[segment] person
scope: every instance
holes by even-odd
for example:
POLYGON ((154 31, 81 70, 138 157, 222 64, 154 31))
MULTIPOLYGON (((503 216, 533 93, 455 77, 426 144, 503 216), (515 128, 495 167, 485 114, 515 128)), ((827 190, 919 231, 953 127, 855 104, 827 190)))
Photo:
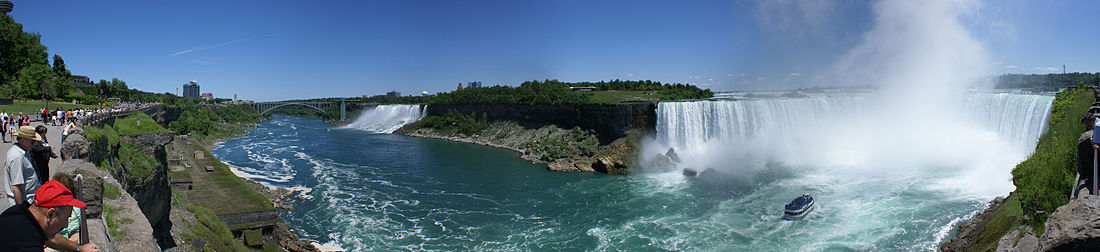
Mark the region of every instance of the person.
POLYGON ((43 125, 40 125, 35 128, 35 132, 41 137, 41 141, 36 141, 31 151, 32 163, 35 168, 39 181, 47 181, 50 177, 50 172, 49 163, 51 158, 57 158, 58 156, 54 153, 53 148, 48 142, 47 133, 47 127, 43 125))
POLYGON ((30 151, 33 147, 35 141, 39 141, 42 139, 34 132, 34 128, 26 126, 21 128, 16 135, 17 144, 8 150, 4 164, 5 177, 3 183, 6 196, 6 207, 10 207, 22 204, 27 200, 34 198, 34 192, 40 187, 40 182, 33 166, 30 160, 30 151))
MULTIPOLYGON (((47 251, 77 251, 80 235, 79 237, 80 226, 81 224, 80 219, 83 208, 78 207, 74 207, 71 215, 68 220, 68 224, 56 235, 55 235, 46 242, 47 251)), ((78 189, 78 185, 70 175, 66 173, 59 173, 53 176, 53 180, 68 188, 78 189)))
POLYGON ((0 140, 4 143, 10 142, 7 139, 7 135, 8 129, 6 121, 1 116, 0 119, 0 140))
MULTIPOLYGON (((1077 169, 1078 179, 1073 191, 1072 195, 1075 199, 1079 193, 1085 189, 1091 190, 1095 150, 1098 146, 1092 143, 1094 123, 1097 117, 1092 114, 1086 114, 1081 118, 1081 122, 1085 127, 1087 131, 1081 134, 1077 143, 1077 169)), ((1089 193, 1095 194, 1094 191, 1089 193)))
MULTIPOLYGON (((72 192, 56 181, 51 180, 36 190, 34 201, 29 201, 9 208, 0 214, 0 226, 5 227, 0 230, 0 251, 43 251, 50 238, 54 236, 68 224, 68 218, 75 207, 86 207, 85 203, 73 198, 72 192)), ((99 251, 99 247, 92 242, 79 247, 77 251, 99 251)))

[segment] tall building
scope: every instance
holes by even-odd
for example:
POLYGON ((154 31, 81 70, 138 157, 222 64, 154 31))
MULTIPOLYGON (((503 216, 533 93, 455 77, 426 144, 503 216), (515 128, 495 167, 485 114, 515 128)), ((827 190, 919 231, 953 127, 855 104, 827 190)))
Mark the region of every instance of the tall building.
POLYGON ((190 97, 199 98, 200 96, 200 88, 197 82, 198 81, 193 80, 188 83, 183 85, 184 91, 183 97, 190 97))
POLYGON ((400 92, 394 91, 390 91, 386 93, 386 97, 399 97, 401 96, 400 92))
POLYGON ((474 81, 472 82, 468 82, 467 85, 468 88, 478 88, 483 87, 483 86, 482 82, 478 81, 474 81))

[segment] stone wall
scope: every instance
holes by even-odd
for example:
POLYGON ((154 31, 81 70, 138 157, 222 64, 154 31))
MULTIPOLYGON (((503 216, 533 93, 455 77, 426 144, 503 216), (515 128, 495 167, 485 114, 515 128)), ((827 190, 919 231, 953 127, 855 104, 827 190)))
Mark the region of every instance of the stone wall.
POLYGON ((555 125, 564 129, 576 127, 595 131, 601 144, 606 145, 619 138, 626 136, 627 129, 644 129, 644 131, 654 131, 656 124, 656 103, 634 103, 632 104, 593 105, 518 105, 484 104, 434 105, 429 105, 426 110, 427 115, 442 115, 452 109, 467 115, 474 113, 479 120, 483 117, 491 121, 514 121, 526 127, 536 128, 546 125, 555 125))

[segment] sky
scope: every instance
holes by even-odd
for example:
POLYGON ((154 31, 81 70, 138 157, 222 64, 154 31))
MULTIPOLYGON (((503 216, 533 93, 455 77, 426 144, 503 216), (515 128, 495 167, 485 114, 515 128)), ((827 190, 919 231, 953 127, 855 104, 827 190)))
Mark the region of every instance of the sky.
MULTIPOLYGON (((717 91, 786 89, 837 84, 834 67, 856 48, 865 47, 878 20, 875 1, 820 0, 728 1, 443 1, 281 1, 161 1, 13 0, 15 6, 10 15, 28 31, 39 33, 50 54, 61 55, 71 73, 88 76, 94 80, 117 78, 142 91, 178 93, 183 84, 194 79, 214 97, 266 101, 306 98, 363 96, 396 91, 406 95, 452 91, 461 83, 480 81, 487 85, 516 85, 527 80, 557 79, 562 81, 645 80, 693 84, 717 91)), ((966 8, 953 17, 988 55, 990 74, 1015 73, 1039 74, 1061 72, 1063 63, 1068 72, 1100 72, 1100 36, 1095 26, 1100 23, 1100 1, 990 1, 944 0, 966 8)))

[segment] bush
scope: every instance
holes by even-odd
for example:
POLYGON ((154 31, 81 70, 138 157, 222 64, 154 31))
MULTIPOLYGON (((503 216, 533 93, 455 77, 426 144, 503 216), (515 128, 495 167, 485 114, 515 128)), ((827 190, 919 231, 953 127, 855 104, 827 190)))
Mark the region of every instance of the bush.
POLYGON ((1076 170, 1076 141, 1084 130, 1077 116, 1086 112, 1094 99, 1092 89, 1082 88, 1072 88, 1058 93, 1053 102, 1051 115, 1048 124, 1048 130, 1040 137, 1035 150, 1030 157, 1016 166, 1012 171, 1013 177, 1021 205, 1025 213, 1032 217, 1027 221, 1035 230, 1042 232, 1045 221, 1056 208, 1068 203, 1068 198, 1072 189, 1072 184, 1076 170))
POLYGON ((474 114, 466 115, 462 114, 456 110, 452 109, 446 112, 443 116, 429 116, 419 120, 416 124, 417 127, 431 128, 448 132, 451 134, 458 133, 469 135, 473 135, 481 133, 484 129, 488 128, 489 124, 484 117, 480 120, 475 119, 474 114))

